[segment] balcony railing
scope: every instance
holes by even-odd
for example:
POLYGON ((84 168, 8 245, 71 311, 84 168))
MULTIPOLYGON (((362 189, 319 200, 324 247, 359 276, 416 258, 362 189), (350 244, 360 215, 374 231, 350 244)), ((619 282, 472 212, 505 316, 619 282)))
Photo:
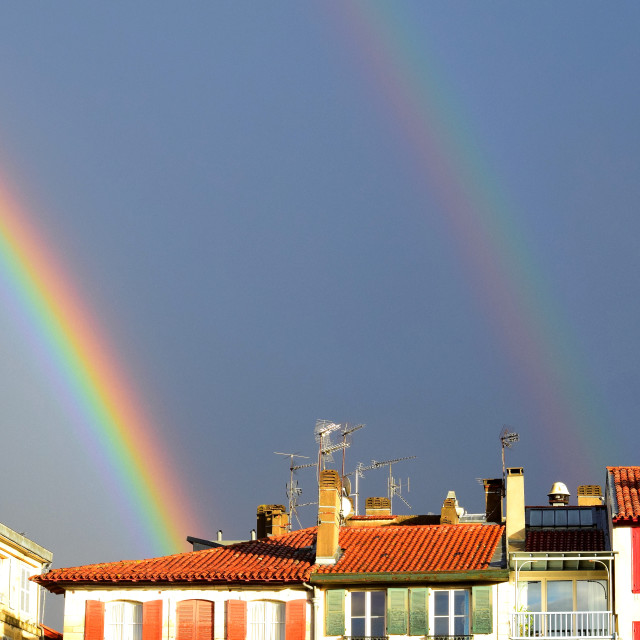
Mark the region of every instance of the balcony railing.
MULTIPOLYGON (((472 640, 473 636, 471 635, 439 635, 419 636, 423 640, 472 640)), ((342 636, 343 640, 389 640, 389 636, 342 636)))
POLYGON ((574 612, 518 612, 512 614, 511 629, 511 638, 516 639, 543 638, 612 638, 614 629, 612 612, 606 611, 590 611, 586 612, 580 611, 574 612))

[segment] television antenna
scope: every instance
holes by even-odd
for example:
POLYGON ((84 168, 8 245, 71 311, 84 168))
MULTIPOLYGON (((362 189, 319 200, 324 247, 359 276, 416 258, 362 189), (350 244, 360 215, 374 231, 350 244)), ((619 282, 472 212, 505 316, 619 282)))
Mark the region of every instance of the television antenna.
POLYGON ((347 442, 348 436, 354 432, 360 429, 365 427, 365 424, 360 424, 353 426, 351 426, 346 423, 342 431, 342 438, 344 445, 342 452, 342 464, 341 475, 344 479, 345 475, 345 462, 346 448, 351 444, 347 442))
POLYGON ((511 426, 505 425, 500 435, 502 463, 502 497, 506 496, 505 495, 506 470, 505 463, 505 449, 513 447, 511 446, 519 441, 519 434, 515 432, 510 432, 511 426))
POLYGON ((351 445, 344 437, 342 443, 334 444, 331 441, 331 434, 341 429, 342 425, 329 420, 319 420, 316 421, 314 433, 316 442, 318 443, 318 474, 326 468, 326 463, 334 461, 332 453, 346 448, 351 445))
POLYGON ((400 495, 391 491, 391 485, 396 483, 395 482, 392 477, 392 465, 401 461, 415 459, 417 456, 409 456, 383 461, 372 460, 370 465, 364 465, 363 463, 359 462, 354 472, 346 475, 355 475, 355 491, 351 494, 355 496, 354 515, 358 515, 359 487, 359 478, 364 478, 364 472, 369 470, 378 469, 388 465, 389 467, 388 496, 391 502, 394 495, 400 495))
POLYGON ((299 470, 317 466, 316 462, 300 464, 295 464, 295 458, 311 459, 310 457, 294 453, 275 452, 273 454, 287 456, 290 458, 290 478, 289 482, 286 486, 286 494, 288 501, 289 522, 287 528, 290 532, 295 518, 299 527, 303 527, 296 511, 300 507, 315 504, 311 502, 307 503, 299 504, 298 499, 302 493, 302 489, 298 486, 298 481, 294 479, 295 472, 299 470))

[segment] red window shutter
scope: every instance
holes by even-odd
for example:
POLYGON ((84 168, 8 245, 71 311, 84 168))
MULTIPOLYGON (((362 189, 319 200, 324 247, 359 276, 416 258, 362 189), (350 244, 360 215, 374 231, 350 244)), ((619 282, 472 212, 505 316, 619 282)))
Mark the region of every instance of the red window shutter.
POLYGON ((178 602, 177 609, 177 633, 176 640, 213 640, 214 622, 214 602, 203 600, 187 600, 178 602))
POLYGON ((640 528, 636 527, 631 528, 632 548, 632 593, 640 593, 640 528))
POLYGON ((306 607, 307 603, 306 599, 297 599, 299 600, 288 601, 286 604, 285 629, 285 640, 305 640, 306 634, 306 607))
POLYGON ((105 607, 103 602, 91 600, 87 600, 85 606, 85 625, 84 636, 85 640, 104 640, 104 621, 105 607))
POLYGON ((195 614, 197 632, 196 633, 195 640, 213 640, 214 634, 214 603, 210 601, 198 600, 200 601, 196 601, 196 616, 195 614))
POLYGON ((143 603, 143 615, 142 636, 142 640, 162 640, 162 600, 156 600, 143 603))
POLYGON ((226 640, 245 640, 247 632, 247 605, 245 601, 235 600, 228 600, 226 603, 226 640))
POLYGON ((177 610, 177 631, 176 640, 194 640, 196 627, 195 620, 196 600, 178 601, 177 610))
POLYGON ((633 621, 632 624, 632 640, 640 640, 640 621, 633 621))

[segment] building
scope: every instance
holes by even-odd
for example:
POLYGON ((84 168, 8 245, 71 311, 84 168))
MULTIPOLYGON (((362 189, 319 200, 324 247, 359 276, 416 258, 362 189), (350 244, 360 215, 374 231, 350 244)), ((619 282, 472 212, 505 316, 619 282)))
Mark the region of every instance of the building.
POLYGON ((0 523, 0 630, 3 640, 33 640, 44 637, 45 633, 41 625, 42 613, 41 590, 35 582, 29 580, 30 576, 39 575, 48 569, 52 561, 52 553, 34 542, 0 523))
POLYGON ((617 612, 618 632, 621 639, 640 640, 640 466, 627 466, 625 467, 607 467, 606 493, 612 548, 616 556, 614 577, 615 587, 615 607, 617 612))
POLYGON ((613 584, 614 554, 611 547, 606 506, 604 506, 600 486, 583 486, 578 488, 578 506, 569 506, 569 492, 564 484, 555 482, 548 496, 549 505, 524 507, 524 477, 522 468, 507 469, 506 488, 507 517, 507 540, 512 583, 515 593, 515 606, 512 614, 510 638, 517 640, 532 638, 587 638, 612 639, 617 635, 613 606, 613 584))
POLYGON ((318 527, 283 533, 284 510, 275 505, 263 505, 258 511, 258 539, 149 560, 109 563, 54 570, 33 579, 51 591, 65 594, 64 640, 318 640, 322 638, 375 638, 392 636, 480 636, 489 640, 507 637, 513 601, 510 588, 503 523, 487 521, 486 515, 464 522, 454 496, 445 499, 440 517, 395 518, 384 499, 371 500, 366 516, 344 519, 344 501, 340 476, 335 470, 321 471, 318 527))

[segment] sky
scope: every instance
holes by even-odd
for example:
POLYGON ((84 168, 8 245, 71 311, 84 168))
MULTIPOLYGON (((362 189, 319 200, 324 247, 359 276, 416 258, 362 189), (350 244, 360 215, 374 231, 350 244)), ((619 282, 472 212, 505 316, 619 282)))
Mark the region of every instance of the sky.
MULTIPOLYGON (((574 499, 579 484, 604 484, 606 465, 640 464, 636 448, 640 374, 640 215, 640 87, 638 83, 640 6, 578 2, 174 2, 4 3, 0 6, 0 383, 4 478, 0 521, 52 551, 56 568, 190 550, 185 537, 247 539, 260 504, 285 504, 290 460, 275 451, 316 458, 315 420, 365 426, 351 436, 344 469, 414 455, 391 469, 414 513, 438 512, 450 489, 470 513, 484 510, 481 478, 500 477, 502 429, 519 433, 519 442, 506 452, 507 466, 524 466, 527 504, 544 504, 553 481, 565 481, 574 499)), ((360 498, 386 495, 388 467, 367 471, 359 481, 360 498)), ((313 468, 297 471, 301 503, 314 501, 316 482, 313 468)), ((48 595, 46 621, 62 629, 61 598, 48 595)), ((315 524, 315 506, 299 508, 302 526, 315 524)), ((396 497, 393 511, 410 512, 396 497)))

